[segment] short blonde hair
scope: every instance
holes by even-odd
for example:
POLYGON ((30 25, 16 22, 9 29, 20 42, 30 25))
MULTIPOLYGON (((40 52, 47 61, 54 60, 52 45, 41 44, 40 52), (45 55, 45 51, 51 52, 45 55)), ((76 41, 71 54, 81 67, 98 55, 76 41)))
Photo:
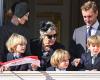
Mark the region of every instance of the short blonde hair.
POLYGON ((13 33, 7 41, 6 44, 6 46, 9 52, 13 52, 11 53, 15 52, 16 46, 20 44, 26 44, 27 46, 27 40, 24 36, 14 33, 13 33))
POLYGON ((96 3, 97 2, 92 1, 88 1, 81 6, 81 10, 87 11, 87 10, 91 9, 95 12, 99 10, 98 9, 96 3))
POLYGON ((70 58, 70 56, 68 51, 61 49, 57 49, 53 54, 51 57, 51 58, 50 62, 53 67, 58 67, 59 63, 65 59, 63 58, 67 57, 69 60, 70 58))
POLYGON ((89 45, 91 44, 100 45, 100 36, 98 35, 92 35, 94 36, 90 36, 87 40, 87 47, 91 46, 89 45))

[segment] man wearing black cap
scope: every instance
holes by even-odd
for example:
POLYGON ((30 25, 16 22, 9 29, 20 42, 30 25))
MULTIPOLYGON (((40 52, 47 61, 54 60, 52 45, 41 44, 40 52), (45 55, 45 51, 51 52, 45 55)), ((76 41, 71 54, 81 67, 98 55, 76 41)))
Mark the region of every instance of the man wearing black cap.
MULTIPOLYGON (((8 52, 5 46, 5 44, 8 38, 14 33, 16 33, 22 35, 27 38, 28 42, 30 41, 30 36, 31 38, 29 31, 27 30, 28 29, 23 26, 28 20, 29 12, 29 8, 27 3, 25 2, 19 2, 21 3, 17 3, 13 8, 13 15, 11 19, 10 23, 3 27, 2 28, 2 32, 1 36, 2 34, 1 40, 1 44, 0 45, 2 46, 0 50, 0 60, 2 61, 6 61, 6 56, 8 52)), ((30 52, 30 47, 28 46, 30 46, 28 43, 27 48, 27 49, 25 53, 26 53, 25 56, 28 55, 32 54, 30 52)))

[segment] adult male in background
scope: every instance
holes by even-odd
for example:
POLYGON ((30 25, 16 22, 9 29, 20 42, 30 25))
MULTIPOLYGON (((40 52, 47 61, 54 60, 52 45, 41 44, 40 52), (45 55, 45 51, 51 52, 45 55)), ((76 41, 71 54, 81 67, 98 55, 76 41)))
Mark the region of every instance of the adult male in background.
POLYGON ((98 14, 98 9, 96 3, 93 1, 88 1, 81 6, 81 10, 84 21, 86 25, 83 26, 75 29, 73 35, 73 42, 71 43, 70 52, 71 53, 73 57, 80 57, 82 53, 86 52, 87 51, 88 51, 86 46, 88 45, 86 45, 88 36, 94 35, 97 34, 95 35, 100 35, 100 23, 99 23, 97 18, 98 14))
POLYGON ((29 43, 30 39, 30 34, 28 30, 27 31, 27 27, 26 29, 24 25, 25 25, 25 24, 28 20, 29 12, 29 8, 27 3, 25 2, 19 2, 15 4, 14 5, 13 10, 13 14, 11 19, 9 23, 4 26, 3 26, 1 30, 2 30, 1 37, 0 43, 1 41, 0 47, 1 45, 0 54, 0 60, 2 61, 6 61, 6 56, 8 52, 5 46, 5 43, 10 36, 14 33, 20 34, 21 35, 25 37, 26 37, 26 38, 28 41, 27 49, 25 53, 27 53, 24 55, 30 55, 30 47, 29 43))

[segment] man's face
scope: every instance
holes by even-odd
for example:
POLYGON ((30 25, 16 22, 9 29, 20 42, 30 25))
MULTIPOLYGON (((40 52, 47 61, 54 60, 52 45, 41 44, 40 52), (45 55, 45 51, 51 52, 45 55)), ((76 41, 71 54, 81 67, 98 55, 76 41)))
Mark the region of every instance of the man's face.
POLYGON ((97 20, 98 12, 98 11, 95 12, 91 9, 88 10, 84 11, 86 10, 82 10, 82 14, 85 24, 89 26, 93 25, 96 21, 97 20))

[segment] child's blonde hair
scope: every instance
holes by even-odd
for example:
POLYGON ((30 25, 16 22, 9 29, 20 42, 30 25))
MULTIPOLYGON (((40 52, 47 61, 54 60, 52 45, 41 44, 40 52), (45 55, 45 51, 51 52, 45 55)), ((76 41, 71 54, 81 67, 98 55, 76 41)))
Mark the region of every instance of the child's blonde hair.
POLYGON ((7 41, 6 44, 6 48, 7 46, 8 51, 12 53, 16 51, 16 46, 20 44, 24 44, 27 45, 27 39, 23 36, 16 33, 13 33, 7 41))
POLYGON ((87 47, 91 46, 89 45, 91 44, 100 45, 100 36, 98 35, 92 35, 94 36, 90 36, 87 40, 87 47))
POLYGON ((51 57, 51 58, 50 62, 53 67, 58 67, 59 63, 65 59, 66 56, 69 60, 70 58, 70 56, 68 51, 61 49, 57 49, 53 54, 51 57))

